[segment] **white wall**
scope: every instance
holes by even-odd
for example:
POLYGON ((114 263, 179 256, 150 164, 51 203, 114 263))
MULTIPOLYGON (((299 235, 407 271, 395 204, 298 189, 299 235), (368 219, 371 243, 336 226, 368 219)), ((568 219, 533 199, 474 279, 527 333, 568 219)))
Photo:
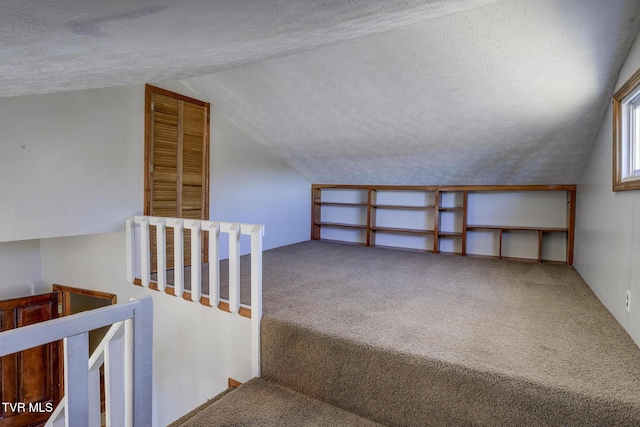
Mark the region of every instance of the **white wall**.
MULTIPOLYGON (((577 197, 576 230, 575 267, 603 303, 629 333, 636 343, 640 346, 640 191, 612 192, 612 112, 609 106, 579 183, 577 197), (627 289, 632 293, 630 312, 625 311, 625 296, 627 289)), ((640 67, 640 36, 635 42, 621 70, 615 91, 640 67)))
POLYGON ((12 299, 40 293, 44 292, 42 284, 41 271, 41 267, 40 244, 39 240, 23 241, 0 243, 0 272, 2 272, 0 282, 0 300, 12 299))
MULTIPOLYGON (((212 109, 211 140, 211 201, 210 214, 211 218, 223 221, 265 224, 264 248, 269 249, 310 239, 310 183, 265 149, 257 144, 250 137, 216 109, 212 109)), ((242 253, 249 253, 249 238, 241 244, 242 253)), ((224 252, 220 254, 223 258, 227 256, 224 252)))
POLYGON ((67 92, 43 95, 0 98, 0 183, 0 198, 2 205, 0 212, 0 241, 9 241, 116 231, 122 227, 121 218, 142 208, 142 164, 144 129, 144 88, 139 86, 67 92))

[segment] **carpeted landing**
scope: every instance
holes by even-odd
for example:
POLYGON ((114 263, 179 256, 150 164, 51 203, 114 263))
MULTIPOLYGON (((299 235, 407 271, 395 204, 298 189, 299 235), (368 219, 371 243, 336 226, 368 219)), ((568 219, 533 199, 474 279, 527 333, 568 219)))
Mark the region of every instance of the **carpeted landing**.
MULTIPOLYGON (((294 391, 386 426, 640 426, 640 350, 572 267, 424 254, 313 241, 264 251, 264 312, 262 335, 262 391, 272 387, 288 395, 294 391)), ((289 424, 271 419, 232 424, 211 417, 208 425, 322 425, 299 421, 289 424)), ((249 259, 242 258, 242 298, 248 303, 249 259)), ((284 405, 293 418, 304 411, 293 401, 284 405)), ((218 405, 238 392, 240 388, 214 405, 218 405)), ((333 425, 358 425, 344 421, 333 425)))

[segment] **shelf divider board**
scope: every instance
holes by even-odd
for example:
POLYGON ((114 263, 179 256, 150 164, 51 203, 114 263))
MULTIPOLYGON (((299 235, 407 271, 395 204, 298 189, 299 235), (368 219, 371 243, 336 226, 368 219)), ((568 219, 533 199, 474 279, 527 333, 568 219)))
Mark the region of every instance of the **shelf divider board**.
POLYGON ((374 230, 376 218, 375 212, 372 206, 374 205, 377 197, 377 191, 374 189, 368 189, 367 200, 367 219, 366 240, 366 247, 375 246, 375 234, 374 230))
POLYGON ((568 232, 567 233, 567 246, 566 263, 569 265, 573 265, 574 249, 575 228, 576 202, 576 190, 574 189, 568 191, 567 223, 568 232))
POLYGON ((321 228, 319 224, 321 220, 321 189, 314 186, 312 189, 312 210, 311 233, 311 240, 319 240, 321 237, 321 228))
POLYGON ((461 255, 466 257, 466 248, 467 226, 467 208, 468 194, 468 190, 464 190, 463 193, 462 217, 462 232, 461 255))
POLYGON ((440 190, 436 190, 435 195, 434 228, 434 233, 433 244, 434 242, 433 253, 435 254, 439 254, 439 223, 440 209, 439 211, 440 205, 440 190))
POLYGON ((543 234, 543 230, 539 230, 538 233, 538 263, 542 263, 542 246, 543 234))

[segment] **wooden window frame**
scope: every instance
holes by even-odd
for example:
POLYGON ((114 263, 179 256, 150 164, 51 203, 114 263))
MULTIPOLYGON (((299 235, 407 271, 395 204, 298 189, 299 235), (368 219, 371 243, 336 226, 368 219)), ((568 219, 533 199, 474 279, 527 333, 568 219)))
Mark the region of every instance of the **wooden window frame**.
POLYGON ((624 137, 625 133, 623 127, 625 123, 623 111, 626 98, 640 87, 640 68, 631 77, 613 96, 612 104, 613 112, 613 183, 612 187, 613 191, 617 191, 640 190, 640 176, 626 176, 623 174, 625 167, 623 164, 624 155, 623 154, 625 150, 630 150, 634 141, 624 137))

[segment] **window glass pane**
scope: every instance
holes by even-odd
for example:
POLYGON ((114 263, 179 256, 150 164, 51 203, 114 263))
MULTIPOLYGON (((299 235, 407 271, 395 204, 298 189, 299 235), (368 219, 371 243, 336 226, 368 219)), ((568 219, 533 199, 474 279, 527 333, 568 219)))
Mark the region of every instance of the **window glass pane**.
POLYGON ((630 175, 636 176, 640 175, 640 106, 634 104, 633 125, 633 129, 631 145, 631 169, 630 167, 631 172, 630 175))

